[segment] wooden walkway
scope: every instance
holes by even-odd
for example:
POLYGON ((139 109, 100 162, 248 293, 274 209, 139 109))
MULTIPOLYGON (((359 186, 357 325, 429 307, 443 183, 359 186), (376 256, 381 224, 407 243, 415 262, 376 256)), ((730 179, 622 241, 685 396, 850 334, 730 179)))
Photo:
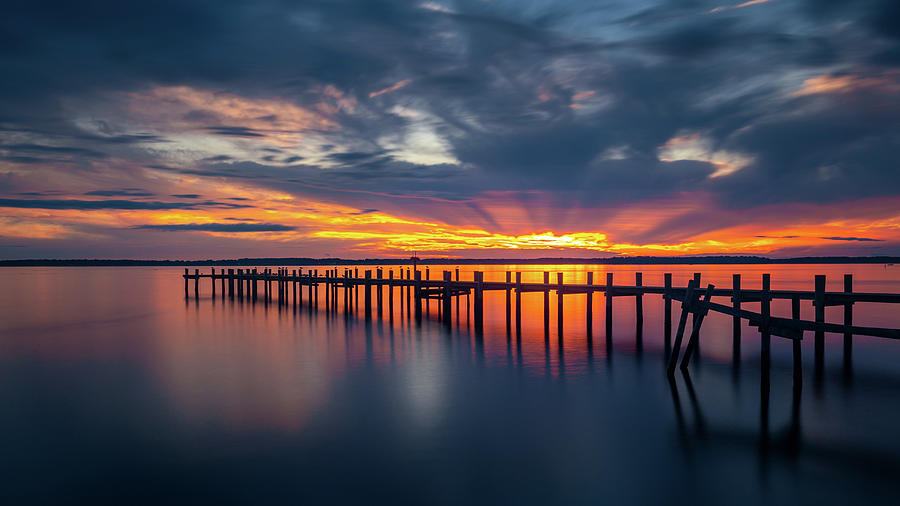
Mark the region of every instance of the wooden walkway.
MULTIPOLYGON (((400 305, 404 303, 404 286, 407 312, 411 303, 416 321, 421 323, 423 301, 438 300, 438 316, 447 327, 452 323, 451 300, 461 296, 471 297, 475 335, 484 336, 484 291, 505 291, 507 335, 513 328, 512 298, 515 297, 515 332, 521 336, 521 297, 523 293, 538 292, 543 294, 543 317, 545 336, 549 336, 550 316, 550 292, 557 293, 558 337, 563 340, 564 295, 584 295, 585 299, 587 336, 591 340, 593 320, 593 293, 603 293, 605 297, 607 348, 611 347, 613 300, 617 297, 635 297, 637 337, 643 334, 643 296, 661 294, 664 306, 664 333, 669 374, 673 373, 681 354, 681 368, 686 369, 699 346, 700 330, 705 316, 711 311, 731 316, 733 320, 733 353, 736 364, 740 358, 742 319, 758 328, 761 335, 761 364, 765 371, 769 369, 771 336, 793 340, 794 365, 795 375, 802 369, 800 342, 806 331, 814 333, 816 373, 822 373, 824 358, 824 336, 826 332, 843 334, 844 371, 849 375, 852 365, 852 339, 854 335, 900 339, 900 329, 859 326, 853 324, 853 306, 857 303, 900 303, 900 294, 854 292, 852 275, 844 275, 842 292, 825 292, 825 275, 815 275, 813 291, 771 290, 771 275, 762 274, 762 289, 749 290, 741 288, 741 275, 733 274, 731 288, 718 288, 711 284, 702 287, 698 272, 685 288, 672 286, 672 274, 665 273, 663 286, 644 286, 641 272, 636 273, 633 285, 614 285, 613 273, 607 273, 605 284, 594 284, 593 273, 588 272, 586 284, 565 284, 561 272, 552 283, 550 272, 543 272, 543 283, 523 283, 520 272, 506 272, 504 282, 485 282, 483 272, 475 271, 471 281, 460 280, 459 271, 443 271, 441 280, 430 280, 430 271, 406 269, 392 270, 365 270, 361 277, 358 269, 327 269, 320 275, 318 269, 292 270, 222 269, 217 273, 215 267, 208 273, 184 271, 185 298, 189 298, 192 281, 194 298, 200 298, 200 279, 210 279, 211 295, 215 297, 219 286, 221 296, 256 301, 261 295, 265 303, 275 300, 279 304, 303 304, 303 292, 306 287, 310 310, 319 307, 319 286, 324 284, 325 308, 336 311, 342 294, 344 308, 347 313, 358 304, 359 294, 363 292, 363 312, 367 321, 373 317, 373 291, 377 315, 383 315, 384 287, 399 287, 400 305), (776 317, 771 314, 771 302, 776 299, 791 300, 792 312, 791 317, 776 317), (843 322, 831 323, 825 321, 825 308, 829 306, 843 306, 843 322), (810 301, 814 307, 814 320, 800 319, 800 301, 810 301), (672 301, 681 302, 681 312, 673 338, 672 301), (744 309, 743 304, 759 304, 759 311, 744 309), (713 300, 728 297, 727 305, 713 300)), ((388 313, 393 319, 395 290, 388 289, 388 313)))

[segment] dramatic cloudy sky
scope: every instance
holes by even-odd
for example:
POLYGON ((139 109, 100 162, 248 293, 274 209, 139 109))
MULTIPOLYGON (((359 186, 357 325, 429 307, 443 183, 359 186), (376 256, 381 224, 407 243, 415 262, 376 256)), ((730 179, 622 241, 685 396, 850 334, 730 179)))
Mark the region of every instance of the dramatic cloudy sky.
POLYGON ((0 258, 88 257, 197 258, 248 256, 409 256, 409 251, 446 256, 581 256, 749 253, 782 256, 833 254, 900 254, 900 3, 896 0, 666 0, 533 0, 105 1, 51 1, 5 2, 0 31, 0 258))

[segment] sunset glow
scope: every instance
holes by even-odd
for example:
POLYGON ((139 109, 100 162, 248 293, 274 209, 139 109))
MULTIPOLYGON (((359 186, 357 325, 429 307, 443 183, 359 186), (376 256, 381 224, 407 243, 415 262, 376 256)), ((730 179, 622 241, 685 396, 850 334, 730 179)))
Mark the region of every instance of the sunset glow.
MULTIPOLYGON (((586 5, 538 24, 536 13, 499 2, 476 6, 430 1, 395 11, 381 22, 334 7, 286 12, 272 4, 253 11, 266 20, 266 31, 234 12, 233 26, 245 26, 244 35, 190 34, 191 43, 116 66, 88 51, 61 61, 51 54, 15 63, 25 76, 53 72, 54 78, 8 82, 0 118, 0 258, 84 257, 195 258, 246 256, 372 257, 409 255, 451 257, 754 254, 778 256, 900 254, 900 191, 895 164, 900 72, 890 63, 859 65, 856 59, 794 61, 784 55, 805 53, 804 40, 842 40, 857 53, 888 47, 879 34, 865 44, 851 25, 812 25, 788 2, 757 0, 679 8, 658 18, 624 2, 599 19, 586 5), (793 53, 753 31, 781 19, 798 20, 779 28, 779 41, 799 45, 793 53)), ((95 42, 59 41, 60 47, 143 46, 138 34, 97 34, 95 42)))

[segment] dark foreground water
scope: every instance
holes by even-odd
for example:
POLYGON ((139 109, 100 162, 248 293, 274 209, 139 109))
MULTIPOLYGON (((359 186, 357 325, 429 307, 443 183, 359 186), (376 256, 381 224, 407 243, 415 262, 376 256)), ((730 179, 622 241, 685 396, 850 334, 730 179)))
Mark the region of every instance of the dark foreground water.
MULTIPOLYGON (((733 504, 895 504, 900 496, 900 342, 857 339, 852 380, 841 374, 840 336, 827 335, 826 372, 820 383, 812 378, 812 338, 804 341, 805 376, 801 386, 791 380, 790 343, 774 339, 774 364, 767 395, 759 374, 757 332, 745 327, 740 368, 732 367, 731 319, 712 315, 704 327, 700 363, 670 384, 663 373, 662 302, 646 296, 643 337, 636 340, 633 299, 616 299, 611 353, 606 345, 601 296, 595 296, 593 340, 585 333, 584 296, 567 300, 563 340, 557 334, 553 299, 550 336, 544 337, 541 294, 528 294, 523 301, 525 326, 521 338, 506 333, 503 294, 488 296, 485 339, 476 339, 468 330, 464 300, 449 332, 431 315, 418 327, 400 310, 372 321, 325 312, 322 293, 319 312, 298 308, 210 299, 208 281, 198 301, 184 301, 179 268, 26 268, 0 269, 0 504, 299 504, 733 504)), ((830 291, 840 288, 840 273, 854 272, 856 291, 900 291, 900 269, 881 266, 650 266, 613 268, 618 282, 630 283, 635 269, 644 271, 644 284, 662 284, 662 272, 675 272, 676 285, 683 285, 695 270, 707 280, 729 287, 731 272, 744 272, 744 287, 757 287, 760 272, 772 272, 774 288, 811 288, 813 274, 828 273, 830 291)), ((854 323, 897 327, 900 307, 858 305, 854 323)), ((566 270, 566 281, 583 279, 587 266, 528 267, 525 279, 539 279, 541 270, 566 270)), ((502 279, 504 267, 494 266, 485 279, 502 279)), ((592 266, 598 283, 605 279, 602 267, 592 266)), ((776 305, 775 315, 791 311, 776 305)))

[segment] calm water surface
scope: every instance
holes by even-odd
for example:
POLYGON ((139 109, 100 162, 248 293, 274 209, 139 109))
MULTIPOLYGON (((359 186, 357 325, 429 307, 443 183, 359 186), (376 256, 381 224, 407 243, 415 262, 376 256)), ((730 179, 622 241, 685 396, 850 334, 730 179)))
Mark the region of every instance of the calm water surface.
MULTIPOLYGON (((612 346, 607 346, 602 295, 594 295, 592 340, 586 331, 584 295, 565 296, 562 340, 556 331, 556 295, 551 295, 551 332, 544 336, 542 294, 524 294, 522 337, 506 331, 504 293, 487 294, 484 339, 472 335, 463 296, 449 332, 438 322, 436 301, 420 326, 408 319, 397 288, 394 315, 384 314, 368 323, 357 315, 325 312, 323 290, 318 311, 310 311, 306 292, 299 308, 210 298, 208 280, 201 285, 201 300, 184 300, 180 268, 4 268, 0 270, 0 495, 3 504, 315 503, 506 504, 896 504, 900 466, 900 341, 856 338, 852 380, 841 374, 841 335, 826 335, 826 373, 819 383, 812 376, 812 336, 803 341, 805 376, 801 386, 791 381, 791 342, 773 337, 773 369, 768 396, 760 384, 758 332, 745 326, 739 369, 732 366, 731 318, 712 314, 703 327, 700 363, 670 384, 663 373, 662 300, 657 296, 645 296, 643 335, 636 337, 633 297, 614 299, 612 346)), ((828 290, 841 290, 843 273, 853 273, 855 292, 900 292, 900 267, 870 266, 465 266, 461 278, 471 280, 471 270, 486 270, 485 280, 504 280, 504 270, 521 270, 525 281, 540 281, 542 271, 563 272, 566 282, 583 282, 589 269, 598 284, 612 271, 618 284, 634 284, 634 271, 642 271, 644 285, 662 285, 663 272, 673 272, 676 286, 683 286, 695 271, 717 286, 730 287, 732 273, 742 273, 744 288, 759 288, 762 272, 772 273, 772 289, 812 289, 814 274, 828 274, 828 290)), ((854 324, 900 328, 900 307, 858 303, 854 324)), ((827 320, 840 323, 843 308, 828 308, 827 320)), ((775 303, 774 315, 790 315, 790 304, 775 303)), ((439 280, 443 266, 431 267, 430 277, 439 280)), ((803 318, 812 317, 812 305, 803 303, 803 318)))

